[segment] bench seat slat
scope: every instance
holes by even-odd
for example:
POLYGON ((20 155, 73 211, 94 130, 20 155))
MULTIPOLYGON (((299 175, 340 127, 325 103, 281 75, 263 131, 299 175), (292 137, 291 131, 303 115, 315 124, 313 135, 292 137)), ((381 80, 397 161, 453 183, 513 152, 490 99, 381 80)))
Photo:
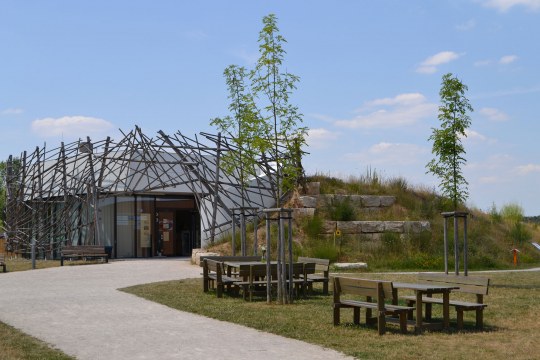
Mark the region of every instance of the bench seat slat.
MULTIPOLYGON (((449 304, 452 306, 474 309, 479 308, 484 308, 488 306, 485 304, 461 301, 450 300, 449 304)), ((425 303, 439 304, 443 304, 443 299, 441 298, 429 297, 422 297, 422 302, 425 303)), ((410 301, 416 301, 416 297, 414 296, 403 296, 402 299, 410 301)))

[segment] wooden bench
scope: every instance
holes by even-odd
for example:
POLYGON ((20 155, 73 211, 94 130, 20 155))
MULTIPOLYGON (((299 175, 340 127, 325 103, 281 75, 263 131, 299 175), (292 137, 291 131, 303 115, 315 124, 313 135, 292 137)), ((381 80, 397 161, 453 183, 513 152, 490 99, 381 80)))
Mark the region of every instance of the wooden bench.
POLYGON ((4 254, 0 254, 0 267, 4 268, 3 269, 3 272, 6 273, 7 271, 6 263, 5 260, 5 256, 4 254))
POLYGON ((61 254, 61 266, 65 265, 64 264, 64 259, 93 259, 100 258, 104 259, 107 264, 108 260, 108 254, 105 250, 104 246, 94 245, 80 245, 76 246, 68 245, 62 249, 61 254))
MULTIPOLYGON (((252 301, 253 295, 257 293, 262 293, 266 294, 266 289, 268 284, 267 277, 267 271, 266 264, 261 263, 256 265, 239 265, 238 279, 234 284, 243 290, 243 296, 245 300, 252 301)), ((277 264, 271 264, 271 278, 270 284, 273 286, 278 284, 277 277, 277 264)))
POLYGON ((306 275, 308 280, 310 281, 310 290, 312 290, 311 286, 313 282, 323 282, 323 294, 328 295, 329 271, 329 263, 330 263, 329 259, 314 258, 304 257, 298 257, 298 262, 303 263, 315 263, 315 271, 306 275))
POLYGON ((226 285, 231 285, 239 279, 227 276, 224 270, 223 262, 218 261, 207 258, 203 259, 203 260, 203 291, 208 292, 211 284, 215 284, 214 288, 216 289, 216 293, 218 298, 222 297, 226 285))
MULTIPOLYGON (((476 302, 470 302, 450 299, 450 306, 455 307, 457 314, 457 329, 463 329, 463 317, 464 311, 476 311, 476 328, 483 329, 483 309, 488 306, 484 302, 483 296, 488 294, 490 278, 440 274, 419 273, 418 278, 419 282, 441 285, 452 285, 459 286, 459 289, 453 290, 452 293, 476 294, 476 302)), ((422 302, 426 304, 426 319, 429 320, 431 316, 431 304, 443 304, 443 299, 434 297, 423 297, 422 302)), ((401 298, 406 300, 409 306, 415 305, 416 300, 415 296, 405 296, 401 298)))
POLYGON ((222 262, 244 262, 261 261, 263 257, 259 256, 201 256, 200 259, 200 266, 203 267, 204 258, 205 259, 209 259, 222 262))
POLYGON ((354 324, 360 324, 360 308, 366 308, 366 324, 370 324, 377 323, 379 335, 383 335, 386 330, 386 322, 395 322, 396 319, 392 318, 387 319, 387 315, 399 316, 399 324, 401 333, 406 333, 408 324, 407 315, 414 311, 414 307, 389 304, 385 301, 392 301, 393 297, 393 291, 392 282, 386 281, 359 279, 346 277, 333 277, 334 285, 333 318, 335 327, 340 324, 340 309, 345 308, 353 308, 353 320, 354 324), (351 295, 365 297, 365 301, 354 300, 350 299, 343 299, 341 295, 351 295), (372 317, 372 310, 376 310, 376 316, 372 317))

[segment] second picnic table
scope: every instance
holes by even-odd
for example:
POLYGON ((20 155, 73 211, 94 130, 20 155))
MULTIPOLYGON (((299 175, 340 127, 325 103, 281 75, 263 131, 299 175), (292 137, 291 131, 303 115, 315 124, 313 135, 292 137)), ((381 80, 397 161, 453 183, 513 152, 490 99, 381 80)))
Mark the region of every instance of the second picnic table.
MULTIPOLYGON (((400 289, 414 290, 416 297, 416 332, 418 333, 425 329, 441 328, 446 329, 449 327, 449 298, 451 290, 458 289, 460 288, 458 286, 446 285, 436 285, 417 283, 393 282, 394 290, 393 299, 397 303, 398 296, 397 291, 400 289), (423 312, 422 307, 423 303, 422 299, 423 295, 431 296, 433 294, 442 294, 443 298, 443 324, 429 323, 423 321, 423 312)), ((431 313, 430 309, 426 311, 426 320, 430 320, 431 313)))

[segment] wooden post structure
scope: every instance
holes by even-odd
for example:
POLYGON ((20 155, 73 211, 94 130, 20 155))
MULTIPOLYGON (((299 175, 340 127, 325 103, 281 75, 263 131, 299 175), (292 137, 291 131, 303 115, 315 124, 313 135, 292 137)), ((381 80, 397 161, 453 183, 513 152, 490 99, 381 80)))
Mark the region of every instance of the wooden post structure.
POLYGON ((289 304, 293 303, 293 293, 294 289, 291 280, 287 289, 287 278, 292 279, 293 270, 292 237, 292 209, 278 208, 262 209, 262 212, 266 214, 266 231, 267 247, 266 251, 267 269, 267 298, 267 302, 270 302, 270 254, 271 256, 270 245, 271 230, 270 223, 273 220, 278 222, 278 245, 276 261, 277 263, 277 279, 278 285, 277 300, 279 304, 289 304), (288 234, 285 234, 284 223, 288 219, 288 234), (277 215, 277 218, 272 219, 271 214, 277 215), (287 269, 287 262, 289 265, 287 269), (286 243, 288 241, 288 247, 286 243))
POLYGON ((444 218, 444 254, 445 270, 445 274, 448 274, 448 226, 447 222, 449 218, 453 218, 454 230, 454 271, 455 275, 459 275, 459 234, 458 230, 459 226, 459 218, 463 218, 464 222, 463 257, 464 262, 463 266, 464 270, 464 275, 468 277, 468 250, 467 227, 467 218, 469 214, 468 212, 445 212, 441 214, 444 218))

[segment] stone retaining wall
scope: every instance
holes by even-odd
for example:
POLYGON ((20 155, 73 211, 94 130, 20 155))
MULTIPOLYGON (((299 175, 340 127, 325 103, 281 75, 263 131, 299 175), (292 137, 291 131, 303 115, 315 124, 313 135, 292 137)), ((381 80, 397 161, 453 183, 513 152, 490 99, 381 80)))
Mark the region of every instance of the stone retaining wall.
POLYGON ((340 230, 342 234, 363 234, 386 233, 386 232, 402 234, 415 233, 420 233, 426 231, 431 231, 430 225, 430 221, 325 221, 323 227, 322 234, 333 234, 337 228, 340 230))

